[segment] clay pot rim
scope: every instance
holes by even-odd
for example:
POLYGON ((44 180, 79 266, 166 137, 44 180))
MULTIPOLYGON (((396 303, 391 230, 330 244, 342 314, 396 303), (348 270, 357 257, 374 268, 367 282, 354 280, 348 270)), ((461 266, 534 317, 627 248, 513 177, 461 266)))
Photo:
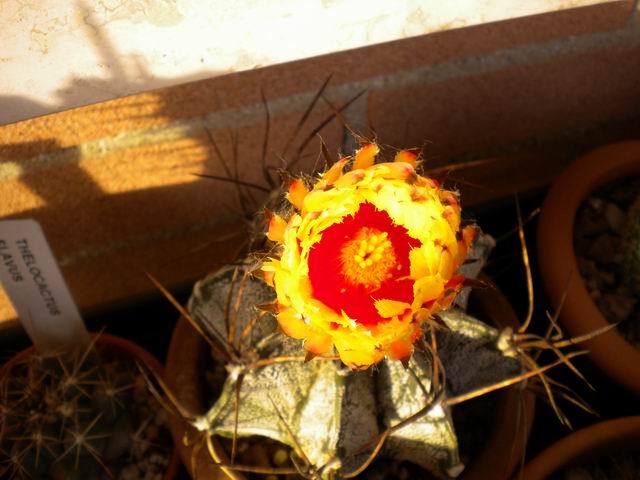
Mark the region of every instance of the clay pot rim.
MULTIPOLYGON (((574 162, 555 180, 545 198, 538 225, 538 260, 545 291, 553 310, 560 304, 563 292, 567 289, 567 296, 559 318, 562 325, 574 336, 579 336, 610 325, 591 297, 580 275, 573 245, 573 231, 576 212, 586 197, 597 188, 629 174, 640 174, 640 141, 629 141, 608 145, 589 152, 574 162)), ((640 369, 635 368, 640 362, 640 351, 624 339, 614 328, 607 332, 583 343, 595 363, 613 379, 636 393, 640 393, 640 369)))
MULTIPOLYGON (((112 347, 130 353, 131 357, 140 359, 152 369, 159 376, 164 377, 165 373, 165 369, 161 362, 152 354, 137 344, 127 339, 105 333, 91 333, 92 340, 94 341, 97 348, 101 346, 112 347)), ((0 378, 3 378, 16 363, 35 352, 35 348, 33 345, 11 356, 0 368, 0 378)), ((180 464, 180 459, 174 441, 172 447, 169 463, 162 480, 171 480, 176 478, 180 464)))
MULTIPOLYGON (((492 431, 480 454, 474 458, 460 476, 460 480, 470 480, 483 478, 487 471, 504 459, 505 452, 509 452, 505 468, 506 478, 520 465, 520 456, 524 449, 520 442, 526 444, 532 426, 535 410, 535 396, 532 392, 520 390, 517 385, 500 391, 496 411, 496 427, 492 431), (518 414, 522 415, 522 423, 518 426, 519 430, 513 433, 511 419, 518 414)), ((200 413, 204 410, 205 406, 199 393, 202 389, 202 377, 196 367, 187 372, 187 363, 196 364, 209 354, 207 344, 184 317, 181 317, 174 329, 167 358, 167 382, 178 400, 184 402, 183 406, 200 413), (190 388, 181 390, 186 380, 190 388)), ((218 480, 222 479, 247 480, 241 472, 214 467, 203 448, 198 460, 205 463, 201 466, 197 476, 193 476, 191 461, 192 447, 177 442, 187 434, 195 433, 195 429, 178 418, 172 417, 171 428, 181 458, 185 466, 195 480, 201 479, 218 480)), ((484 297, 477 302, 481 310, 489 317, 491 308, 494 308, 504 316, 506 326, 517 328, 519 324, 516 314, 508 301, 500 291, 488 289, 481 292, 484 297)), ((213 437, 213 451, 217 456, 216 461, 222 463, 230 462, 219 441, 213 437)))
POLYGON ((572 433, 571 433, 545 449, 526 465, 523 471, 514 475, 513 480, 543 480, 560 468, 570 465, 581 457, 607 454, 628 446, 629 442, 640 442, 640 416, 631 416, 600 422, 572 433))

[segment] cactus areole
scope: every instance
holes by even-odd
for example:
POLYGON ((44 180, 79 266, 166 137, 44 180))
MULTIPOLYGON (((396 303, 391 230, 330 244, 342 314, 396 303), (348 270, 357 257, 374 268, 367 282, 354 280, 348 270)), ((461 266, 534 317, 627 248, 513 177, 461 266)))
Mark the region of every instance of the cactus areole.
POLYGON ((278 308, 277 320, 284 333, 296 339, 304 339, 304 348, 313 354, 324 354, 334 347, 345 364, 354 369, 365 369, 387 357, 406 361, 413 351, 413 344, 421 334, 421 323, 450 305, 461 288, 464 277, 455 272, 464 261, 475 234, 475 227, 461 228, 460 207, 456 193, 441 188, 439 183, 416 173, 416 155, 408 151, 399 151, 393 162, 375 163, 379 148, 376 144, 367 144, 358 150, 353 157, 344 158, 332 165, 309 189, 302 179, 292 180, 286 198, 293 208, 284 214, 270 214, 268 238, 278 244, 273 255, 262 266, 267 282, 276 289, 278 308))

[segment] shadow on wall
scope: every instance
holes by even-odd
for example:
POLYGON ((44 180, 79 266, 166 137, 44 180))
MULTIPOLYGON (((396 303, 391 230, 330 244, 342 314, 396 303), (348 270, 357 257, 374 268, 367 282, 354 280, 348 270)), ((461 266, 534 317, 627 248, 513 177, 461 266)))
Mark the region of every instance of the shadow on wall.
MULTIPOLYGON (((242 205, 253 195, 257 206, 268 192, 262 173, 262 157, 273 172, 291 157, 274 153, 284 151, 289 132, 295 131, 308 102, 330 72, 335 72, 328 101, 349 99, 364 88, 368 92, 343 115, 355 127, 359 118, 376 128, 380 145, 420 146, 427 137, 435 140, 424 155, 435 167, 470 158, 515 154, 507 164, 470 179, 477 185, 493 185, 499 193, 484 196, 489 199, 522 185, 538 187, 548 180, 572 154, 604 139, 618 138, 637 125, 637 111, 630 108, 640 96, 637 63, 625 61, 640 48, 640 34, 620 24, 628 14, 628 5, 618 3, 450 31, 217 78, 131 97, 0 128, 0 217, 33 217, 41 222, 73 288, 83 292, 81 305, 92 305, 151 289, 142 272, 150 271, 169 286, 212 270, 224 249, 233 254, 247 238, 228 226, 243 217, 242 205), (265 109, 260 99, 260 88, 265 86, 271 117, 268 148, 262 143, 266 132, 265 109), (246 185, 197 178, 195 174, 240 178, 246 185), (488 41, 489 53, 481 52, 471 38, 488 41), (452 49, 440 53, 443 44, 452 49)), ((335 113, 321 98, 298 136, 298 142, 310 134, 313 141, 299 150, 308 167, 321 157, 313 129, 335 113)), ((343 128, 334 120, 320 130, 333 154, 344 139, 343 128)), ((105 45, 101 57, 118 60, 118 54, 105 45)))
MULTIPOLYGON (((41 224, 61 265, 69 285, 81 308, 94 307, 155 291, 143 273, 150 272, 168 286, 191 282, 197 277, 235 259, 247 240, 245 227, 248 213, 256 211, 278 179, 276 171, 284 165, 284 157, 277 154, 288 141, 286 134, 296 131, 302 112, 272 115, 270 141, 264 144, 266 107, 257 103, 258 110, 244 113, 250 121, 241 121, 232 131, 224 126, 226 119, 210 120, 209 115, 226 103, 226 94, 215 84, 194 101, 191 89, 185 88, 163 90, 85 108, 81 115, 71 112, 0 128, 0 218, 33 218, 41 224), (199 178, 194 173, 244 180, 245 184, 199 178), (185 113, 184 103, 197 105, 197 114, 185 113), (263 171, 269 169, 273 184, 268 186, 263 171)), ((103 62, 115 66, 109 79, 75 79, 59 90, 59 99, 65 99, 64 92, 88 83, 107 92, 111 84, 127 73, 101 28, 95 27, 94 44, 103 62)), ((312 112, 290 147, 291 157, 303 159, 302 163, 313 163, 319 151, 317 141, 304 144, 304 140, 327 115, 330 108, 323 104, 320 113, 312 112)), ((36 112, 43 106, 26 98, 0 96, 0 107, 36 112)), ((342 128, 328 122, 321 132, 334 132, 337 139, 342 140, 342 128)), ((9 305, 0 301, 0 323, 11 315, 9 305)), ((135 77, 142 87, 149 74, 140 66, 135 77)), ((67 107, 62 101, 57 107, 63 110, 67 107)))
POLYGON ((71 77, 66 85, 62 85, 55 93, 55 101, 51 104, 36 101, 28 97, 0 95, 0 112, 14 112, 14 115, 3 115, 0 124, 13 123, 9 118, 29 119, 51 113, 64 111, 82 105, 108 100, 122 96, 123 84, 127 92, 133 93, 148 90, 151 84, 156 89, 219 75, 219 71, 205 70, 180 77, 158 77, 150 73, 137 56, 129 56, 125 58, 116 51, 106 35, 104 29, 95 18, 89 5, 81 1, 77 3, 79 14, 83 19, 83 27, 87 33, 98 56, 98 63, 107 67, 108 77, 71 77), (76 98, 72 103, 69 99, 70 93, 76 98), (133 68, 126 67, 131 64, 133 68))

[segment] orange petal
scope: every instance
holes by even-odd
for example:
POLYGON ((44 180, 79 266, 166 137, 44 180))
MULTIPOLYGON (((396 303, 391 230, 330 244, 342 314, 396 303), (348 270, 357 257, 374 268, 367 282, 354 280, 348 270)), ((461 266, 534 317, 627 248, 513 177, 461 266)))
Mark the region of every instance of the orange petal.
POLYGON ((275 271, 264 271, 263 276, 265 283, 266 283, 273 288, 274 284, 273 280, 275 275, 275 271))
POLYGON ((376 157, 380 150, 377 144, 371 143, 364 146, 356 151, 354 163, 353 170, 360 169, 365 169, 373 165, 376 157))
POLYGON ((440 188, 441 184, 438 180, 432 178, 428 178, 422 177, 420 178, 425 178, 425 186, 428 186, 429 188, 438 189, 440 188))
POLYGON ((426 321, 430 319, 431 315, 431 313, 429 309, 425 308, 419 308, 416 312, 414 316, 415 320, 419 324, 426 321))
POLYGON ((269 220, 268 227, 268 231, 267 236, 270 240, 281 244, 284 243, 284 234, 287 223, 283 218, 276 214, 268 210, 265 210, 265 214, 269 220))
POLYGON ((445 289, 452 289, 457 290, 459 286, 463 283, 465 279, 464 275, 457 275, 453 277, 445 284, 445 289))
POLYGON ((414 152, 407 150, 403 150, 398 152, 394 158, 394 162, 400 162, 407 163, 411 165, 415 168, 417 165, 417 156, 414 152))
POLYGON ((413 344, 407 340, 402 339, 392 342, 388 347, 388 355, 393 359, 398 360, 402 360, 408 358, 413 352, 413 344))
POLYGON ((458 242, 458 247, 457 252, 455 258, 456 266, 459 266, 463 264, 474 240, 477 233, 477 228, 472 226, 466 226, 462 231, 462 238, 458 242))
POLYGON ((456 268, 463 264, 467 256, 468 250, 468 248, 465 242, 462 239, 458 241, 458 246, 456 254, 455 259, 456 268))
POLYGON ((336 162, 329 170, 322 175, 322 177, 328 185, 333 185, 340 176, 342 175, 345 164, 349 161, 350 157, 345 157, 336 162))
POLYGON ((301 315, 296 312, 293 308, 289 308, 277 314, 276 318, 280 327, 285 334, 296 339, 304 339, 310 332, 310 327, 302 320, 301 315))
POLYGON ((459 207, 459 203, 457 197, 457 196, 454 192, 446 190, 442 190, 441 192, 440 190, 440 199, 443 204, 449 206, 456 208, 459 207))
POLYGON ((474 226, 470 225, 466 227, 462 230, 463 238, 467 246, 470 247, 473 242, 475 238, 477 233, 477 228, 474 226))
POLYGON ((302 179, 296 179, 291 182, 289 186, 289 190, 286 196, 287 200, 295 207, 299 210, 301 210, 303 206, 303 202, 306 195, 307 195, 308 191, 302 179))
POLYGON ((453 257, 448 249, 442 251, 440 264, 439 271, 441 278, 447 281, 452 277, 457 267, 457 266, 453 257))
POLYGON ((326 353, 332 346, 332 337, 318 332, 314 332, 306 338, 304 344, 304 348, 308 351, 313 353, 319 355, 326 353))
POLYGON ((458 207, 445 206, 443 210, 442 215, 448 223, 453 231, 458 231, 460 224, 460 211, 458 207))
POLYGON ((415 170, 412 166, 406 163, 383 163, 376 166, 378 172, 378 176, 383 178, 387 178, 405 180, 410 177, 416 177, 415 170))
POLYGON ((453 289, 449 294, 445 295, 442 299, 440 299, 438 303, 438 308, 435 310, 445 310, 449 308, 453 302, 457 295, 457 291, 453 289))
POLYGON ((361 180, 365 177, 365 173, 361 170, 353 170, 341 176, 334 184, 337 188, 343 187, 347 187, 353 185, 361 180))

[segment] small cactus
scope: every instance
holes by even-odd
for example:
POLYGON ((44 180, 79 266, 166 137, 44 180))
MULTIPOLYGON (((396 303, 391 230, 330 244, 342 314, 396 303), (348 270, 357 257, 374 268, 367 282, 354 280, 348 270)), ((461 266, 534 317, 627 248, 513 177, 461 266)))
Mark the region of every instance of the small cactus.
POLYGON ((112 478, 129 479, 148 478, 161 479, 168 464, 168 452, 163 449, 170 441, 166 427, 166 414, 162 413, 156 401, 147 390, 147 385, 136 364, 130 360, 114 359, 102 360, 92 343, 88 350, 52 354, 22 353, 5 365, 0 385, 0 405, 2 409, 0 445, 0 462, 3 478, 50 479, 103 479, 112 478))

